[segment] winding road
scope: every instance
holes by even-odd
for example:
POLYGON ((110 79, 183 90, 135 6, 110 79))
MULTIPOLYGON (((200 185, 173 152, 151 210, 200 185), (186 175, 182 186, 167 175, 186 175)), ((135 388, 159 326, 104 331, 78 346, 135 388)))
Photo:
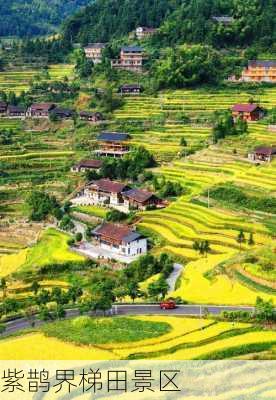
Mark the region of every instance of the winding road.
MULTIPOLYGON (((180 305, 176 308, 171 310, 161 310, 159 304, 114 304, 108 315, 161 315, 192 316, 196 316, 201 317, 207 312, 214 315, 218 315, 223 311, 244 311, 253 312, 255 307, 239 306, 224 306, 202 305, 180 305)), ((21 318, 6 323, 6 329, 2 335, 9 335, 21 330, 31 328, 30 321, 26 318, 21 318)), ((69 319, 80 315, 77 309, 66 310, 66 318, 69 319)), ((36 318, 35 321, 35 327, 41 326, 44 322, 36 318)))

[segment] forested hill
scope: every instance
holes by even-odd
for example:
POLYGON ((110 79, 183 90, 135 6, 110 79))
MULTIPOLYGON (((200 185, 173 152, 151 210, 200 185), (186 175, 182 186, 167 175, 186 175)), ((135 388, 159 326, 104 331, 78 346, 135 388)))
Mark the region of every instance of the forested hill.
POLYGON ((275 45, 276 39, 275 29, 276 23, 276 0, 150 0, 95 0, 95 2, 69 19, 65 24, 64 35, 67 39, 72 38, 78 42, 85 43, 91 41, 105 41, 125 35, 131 31, 138 25, 142 25, 154 27, 160 27, 160 33, 156 36, 155 45, 163 46, 186 42, 195 43, 206 43, 217 47, 234 46, 246 46, 257 43, 264 47, 275 45), (214 23, 213 16, 229 16, 233 18, 231 24, 214 23))
POLYGON ((68 20, 65 26, 64 34, 69 38, 72 37, 77 41, 82 43, 94 41, 108 41, 111 39, 120 37, 129 33, 138 26, 159 27, 164 20, 183 3, 183 0, 95 0, 94 2, 68 20))
POLYGON ((0 36, 17 36, 22 37, 38 35, 42 35, 54 32, 56 28, 60 26, 64 19, 70 15, 75 13, 79 8, 88 4, 92 0, 27 0, 0 0, 0 36))

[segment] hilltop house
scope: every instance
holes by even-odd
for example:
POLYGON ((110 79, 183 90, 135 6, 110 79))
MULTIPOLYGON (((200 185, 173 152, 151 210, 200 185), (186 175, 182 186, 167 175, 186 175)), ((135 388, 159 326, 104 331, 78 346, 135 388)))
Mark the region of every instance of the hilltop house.
POLYGON ((264 146, 260 147, 257 147, 253 152, 248 154, 248 156, 249 160, 254 161, 271 162, 274 157, 276 157, 276 147, 269 147, 264 146))
POLYGON ((85 53, 87 59, 92 60, 94 64, 97 64, 101 62, 102 60, 102 52, 103 50, 106 46, 106 44, 102 43, 90 43, 92 44, 88 44, 84 49, 85 53))
POLYGON ((93 181, 86 185, 84 189, 80 192, 76 198, 72 199, 72 204, 85 205, 92 205, 115 206, 119 206, 124 204, 122 193, 125 190, 129 189, 127 185, 119 182, 112 181, 108 179, 101 179, 93 181))
POLYGON ((79 114, 81 120, 85 120, 91 122, 98 122, 104 120, 103 114, 99 112, 81 111, 79 114))
POLYGON ((127 133, 107 132, 103 132, 97 138, 99 142, 100 149, 96 150, 96 153, 102 156, 122 157, 123 156, 128 153, 129 153, 129 146, 127 143, 128 138, 129 140, 129 136, 127 133))
POLYGON ((139 46, 127 46, 122 48, 120 54, 120 58, 115 60, 112 60, 111 63, 112 68, 121 69, 127 70, 135 72, 142 72, 144 60, 146 59, 143 48, 139 46))
POLYGON ((124 200, 124 205, 127 209, 134 208, 132 209, 144 210, 148 207, 151 206, 155 206, 160 208, 164 206, 164 204, 161 199, 160 199, 153 193, 144 190, 136 189, 132 189, 125 191, 121 194, 124 200))
POLYGON ((21 106, 9 105, 7 108, 7 116, 10 118, 25 118, 26 111, 25 107, 21 106))
POLYGON ((143 87, 141 85, 137 84, 124 84, 119 88, 118 92, 123 95, 124 94, 131 94, 136 95, 142 93, 143 89, 143 87))
POLYGON ((234 119, 234 120, 241 119, 248 121, 256 121, 260 119, 264 116, 264 112, 262 108, 256 104, 237 104, 232 107, 232 115, 234 119))
POLYGON ((130 229, 128 226, 108 223, 104 223, 93 231, 93 235, 98 246, 109 251, 119 254, 132 257, 147 253, 147 239, 137 232, 130 229))
POLYGON ((157 30, 156 28, 152 28, 139 26, 139 27, 136 28, 136 38, 139 40, 141 40, 150 36, 151 36, 157 32, 157 30))
POLYGON ((254 61, 249 61, 247 68, 244 69, 240 78, 239 81, 250 82, 261 82, 276 83, 276 60, 262 61, 256 60, 254 61))
POLYGON ((99 171, 103 163, 101 160, 82 160, 77 164, 73 166, 72 165, 71 172, 84 172, 88 170, 93 170, 97 172, 99 171))
POLYGON ((26 116, 32 118, 30 117, 43 118, 48 118, 51 111, 53 111, 56 106, 54 103, 34 103, 27 109, 26 116))

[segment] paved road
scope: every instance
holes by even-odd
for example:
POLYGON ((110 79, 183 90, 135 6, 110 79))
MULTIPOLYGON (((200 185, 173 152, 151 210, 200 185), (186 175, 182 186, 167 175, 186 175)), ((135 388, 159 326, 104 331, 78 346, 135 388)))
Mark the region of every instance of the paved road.
POLYGON ((174 264, 174 269, 170 275, 166 280, 169 286, 169 293, 174 291, 175 289, 175 285, 178 278, 181 274, 183 269, 183 265, 175 263, 174 264))
MULTIPOLYGON (((118 315, 164 315, 201 316, 208 310, 209 314, 217 315, 224 311, 246 311, 253 312, 255 307, 237 306, 222 306, 200 305, 179 305, 176 309, 170 310, 161 310, 158 304, 145 304, 147 305, 139 304, 135 304, 131 305, 128 304, 124 305, 113 305, 113 307, 109 314, 118 315)), ((4 335, 12 334, 20 330, 30 328, 30 322, 26 318, 22 318, 6 323, 6 328, 4 335)), ((79 311, 75 309, 67 310, 66 314, 66 318, 71 318, 75 317, 79 315, 79 311)), ((36 318, 35 323, 35 327, 41 326, 44 323, 36 318)))

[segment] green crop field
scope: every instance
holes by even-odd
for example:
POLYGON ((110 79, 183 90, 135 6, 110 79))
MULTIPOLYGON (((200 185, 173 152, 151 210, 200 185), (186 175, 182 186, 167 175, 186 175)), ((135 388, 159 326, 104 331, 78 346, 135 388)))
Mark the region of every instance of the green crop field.
MULTIPOLYGON (((4 71, 0 73, 0 91, 13 91, 18 94, 23 91, 29 90, 30 82, 35 75, 41 71, 34 69, 23 68, 19 70, 4 71)), ((72 75, 73 71, 73 65, 65 64, 58 64, 56 65, 49 65, 49 71, 50 77, 52 80, 56 80, 63 79, 66 75, 69 79, 72 75)))
MULTIPOLYGON (((246 92, 235 89, 225 91, 185 90, 165 92, 155 97, 145 96, 126 98, 123 108, 115 111, 115 120, 111 122, 115 126, 133 121, 144 124, 143 129, 133 128, 131 142, 133 146, 143 145, 152 151, 160 165, 153 172, 158 176, 162 175, 168 180, 180 183, 185 189, 185 194, 172 202, 165 210, 148 211, 139 214, 139 226, 149 234, 153 233, 162 240, 162 250, 167 251, 186 265, 173 294, 191 302, 203 302, 233 304, 254 304, 257 294, 266 298, 275 297, 274 291, 259 282, 261 277, 247 268, 247 275, 243 275, 239 267, 225 270, 219 266, 238 254, 267 246, 273 243, 272 232, 276 230, 274 220, 271 216, 253 212, 245 212, 211 202, 209 209, 205 193, 215 185, 228 182, 242 188, 246 193, 267 196, 276 196, 276 161, 258 166, 248 162, 247 154, 254 146, 263 144, 270 145, 276 144, 275 134, 269 131, 264 121, 249 124, 248 134, 238 137, 230 137, 215 145, 210 145, 211 127, 204 122, 204 118, 211 115, 214 110, 230 108, 236 102, 246 102, 252 95, 251 91, 246 92), (194 250, 193 245, 196 240, 209 240, 212 252, 205 257, 194 250), (253 232, 255 244, 251 246, 246 242, 240 246, 236 239, 240 230, 244 231, 246 238, 253 232), (184 124, 179 121, 179 113, 183 113, 190 117, 190 122, 184 124), (185 138, 188 144, 186 148, 180 145, 181 138, 185 138), (193 155, 185 156, 185 150, 197 150, 193 155), (254 275, 252 280, 248 275, 254 275)), ((0 177, 5 202, 0 211, 5 218, 16 217, 25 214, 24 199, 27 193, 33 188, 42 189, 54 194, 61 200, 67 198, 83 181, 79 175, 70 173, 70 167, 74 160, 91 157, 91 151, 94 147, 96 130, 82 124, 76 130, 67 122, 61 126, 44 125, 43 129, 28 126, 25 121, 11 121, 3 119, 0 123, 3 127, 11 127, 15 130, 13 144, 0 147, 1 153, 0 160, 2 168, 6 173, 0 177)), ((259 89, 253 97, 268 109, 276 105, 276 90, 272 88, 259 89)), ((83 208, 79 210, 104 218, 105 209, 83 208)), ((159 252, 158 246, 154 251, 159 252)))

